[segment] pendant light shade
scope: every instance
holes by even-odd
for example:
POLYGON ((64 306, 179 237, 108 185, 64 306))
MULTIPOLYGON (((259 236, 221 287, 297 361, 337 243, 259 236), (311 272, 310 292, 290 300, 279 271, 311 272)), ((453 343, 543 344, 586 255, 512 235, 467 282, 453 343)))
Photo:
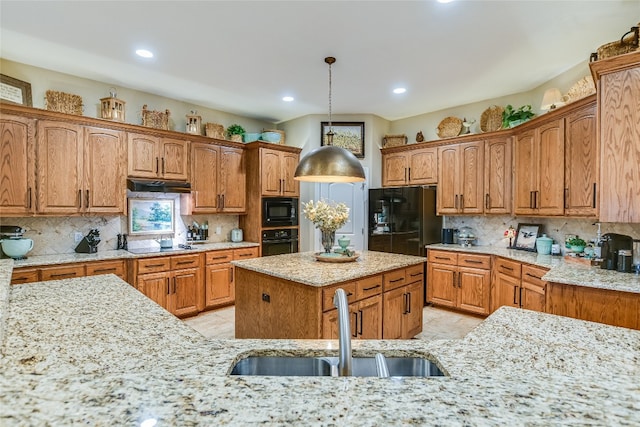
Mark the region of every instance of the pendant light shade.
POLYGON ((329 130, 327 133, 326 145, 313 150, 303 157, 297 167, 294 175, 294 179, 299 181, 314 182, 361 182, 365 180, 364 170, 360 162, 353 153, 341 147, 333 146, 333 138, 334 134, 332 129, 331 114, 331 65, 337 60, 333 57, 326 57, 325 61, 329 66, 329 130))

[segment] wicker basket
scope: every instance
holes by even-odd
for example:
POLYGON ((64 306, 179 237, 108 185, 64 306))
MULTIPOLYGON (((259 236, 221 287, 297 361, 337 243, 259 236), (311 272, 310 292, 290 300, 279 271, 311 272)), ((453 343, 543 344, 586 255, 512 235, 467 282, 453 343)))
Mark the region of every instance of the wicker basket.
POLYGON ((62 92, 47 90, 45 94, 46 108, 47 110, 70 114, 81 115, 83 111, 82 98, 77 95, 62 92))
POLYGON ((492 132, 501 129, 502 125, 502 116, 504 109, 501 107, 494 105, 485 110, 481 115, 480 124, 480 130, 483 132, 492 132))
POLYGON ((407 136, 404 134, 400 134, 402 135, 385 135, 382 140, 382 144, 383 148, 387 148, 399 146, 406 145, 408 140, 407 136))
POLYGON ((225 139, 225 135, 224 126, 220 124, 212 123, 206 123, 205 126, 205 135, 212 138, 224 140, 225 139))
POLYGON ((615 56, 640 50, 640 23, 639 26, 631 27, 631 30, 623 35, 620 40, 605 44, 601 46, 597 49, 597 54, 596 58, 592 53, 592 59, 601 60, 606 58, 615 56))
POLYGON ((170 112, 168 109, 164 112, 152 110, 147 110, 147 105, 145 104, 142 109, 142 125, 148 127, 158 129, 169 130, 169 120, 170 112))
POLYGON ((263 129, 263 132, 275 132, 280 134, 281 136, 279 141, 278 144, 283 145, 285 145, 285 133, 283 130, 267 129, 263 129))
POLYGON ((462 120, 456 117, 447 117, 441 121, 437 129, 437 133, 440 138, 445 138, 454 137, 459 135, 462 128, 462 120))

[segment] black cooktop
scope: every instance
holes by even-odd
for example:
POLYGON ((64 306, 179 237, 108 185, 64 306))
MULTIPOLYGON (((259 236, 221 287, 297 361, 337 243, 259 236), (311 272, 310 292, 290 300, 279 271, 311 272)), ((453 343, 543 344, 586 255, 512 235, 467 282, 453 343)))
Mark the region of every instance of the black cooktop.
POLYGON ((127 249, 128 252, 136 254, 164 253, 170 252, 181 251, 192 249, 191 245, 180 245, 176 247, 167 248, 153 247, 135 248, 131 248, 127 249))

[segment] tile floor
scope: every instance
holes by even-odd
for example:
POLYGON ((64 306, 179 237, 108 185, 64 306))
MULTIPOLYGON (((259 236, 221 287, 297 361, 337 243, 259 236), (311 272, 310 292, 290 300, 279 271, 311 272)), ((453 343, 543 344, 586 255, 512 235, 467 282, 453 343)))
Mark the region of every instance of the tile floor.
MULTIPOLYGON (((463 337, 484 319, 481 317, 459 313, 443 309, 426 306, 423 311, 423 332, 414 338, 426 340, 449 339, 458 339, 463 337)), ((197 316, 184 319, 184 323, 190 326, 206 337, 222 339, 234 338, 235 329, 234 325, 235 319, 235 308, 231 306, 216 310, 204 312, 197 316)))

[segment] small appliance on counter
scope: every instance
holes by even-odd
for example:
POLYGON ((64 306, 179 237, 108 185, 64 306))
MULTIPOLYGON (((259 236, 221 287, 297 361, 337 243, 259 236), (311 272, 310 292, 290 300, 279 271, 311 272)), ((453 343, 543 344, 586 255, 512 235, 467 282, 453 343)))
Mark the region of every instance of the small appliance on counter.
POLYGON ((602 236, 602 261, 601 268, 609 270, 619 270, 618 265, 619 251, 631 251, 631 254, 627 255, 627 252, 624 252, 625 256, 633 257, 633 239, 629 236, 612 233, 607 233, 602 236))
POLYGON ((466 247, 470 247, 473 245, 473 241, 477 239, 474 232, 470 227, 461 227, 458 232, 458 242, 461 246, 466 247))
POLYGON ((101 242, 100 237, 98 229, 91 229, 88 234, 84 237, 76 247, 74 252, 81 253, 88 253, 90 254, 97 253, 98 248, 98 244, 101 242))
POLYGON ((18 226, 4 225, 0 225, 0 240, 3 253, 8 256, 14 259, 25 259, 28 252, 32 250, 34 244, 32 239, 22 238, 26 230, 18 226))
POLYGON ((173 248, 173 239, 169 237, 161 237, 160 239, 156 239, 156 242, 160 244, 160 248, 163 249, 168 249, 173 248))
POLYGON ((230 239, 232 242, 242 242, 243 240, 243 230, 238 228, 235 228, 231 230, 231 234, 230 239))
POLYGON ((442 231, 442 243, 445 244, 453 244, 454 242, 454 235, 457 230, 452 228, 443 228, 442 231))

